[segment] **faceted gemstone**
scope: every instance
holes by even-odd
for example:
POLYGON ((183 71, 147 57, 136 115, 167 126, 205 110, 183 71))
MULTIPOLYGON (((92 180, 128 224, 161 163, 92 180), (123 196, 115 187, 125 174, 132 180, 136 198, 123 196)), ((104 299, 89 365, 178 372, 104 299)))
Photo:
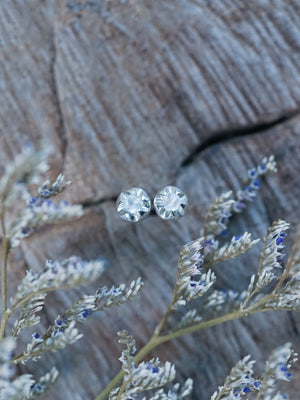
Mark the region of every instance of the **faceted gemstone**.
POLYGON ((146 217, 149 213, 151 209, 151 200, 147 193, 143 189, 134 187, 126 191, 122 192, 119 196, 117 200, 117 211, 121 217, 123 219, 127 221, 133 222, 137 222, 141 220, 146 217))
POLYGON ((156 212, 161 218, 166 219, 177 219, 183 216, 188 202, 187 197, 180 189, 174 186, 167 186, 155 196, 154 201, 154 207, 156 212))

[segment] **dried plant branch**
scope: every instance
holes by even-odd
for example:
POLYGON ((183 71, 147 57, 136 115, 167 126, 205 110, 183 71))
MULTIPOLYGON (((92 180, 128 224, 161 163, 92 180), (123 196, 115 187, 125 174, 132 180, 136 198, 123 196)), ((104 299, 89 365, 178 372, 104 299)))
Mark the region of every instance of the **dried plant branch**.
MULTIPOLYGON (((259 166, 248 171, 248 178, 244 187, 235 194, 228 192, 218 197, 209 209, 204 222, 204 235, 196 240, 183 246, 179 256, 176 282, 170 304, 149 340, 136 355, 135 340, 125 331, 119 332, 120 340, 126 347, 120 358, 122 369, 95 400, 104 400, 108 395, 110 400, 134 399, 136 394, 150 389, 155 391, 150 400, 184 400, 192 391, 192 382, 189 378, 181 388, 178 383, 167 393, 160 387, 175 378, 175 366, 169 362, 161 365, 158 358, 145 362, 145 357, 158 346, 183 335, 256 313, 272 310, 300 310, 300 243, 294 245, 291 256, 285 266, 284 242, 289 224, 281 220, 276 220, 267 231, 257 272, 251 277, 248 289, 240 292, 217 290, 213 288, 217 278, 216 274, 209 268, 221 261, 232 259, 251 249, 260 239, 251 240, 251 234, 247 232, 227 240, 227 226, 231 216, 242 211, 256 196, 261 184, 260 177, 269 171, 276 171, 276 164, 273 156, 262 160, 259 166), (202 308, 189 310, 174 327, 166 329, 170 316, 179 307, 184 306, 203 296, 202 308)), ((32 198, 27 189, 28 183, 37 183, 47 168, 46 158, 49 152, 43 149, 36 151, 30 145, 14 161, 0 180, 0 222, 2 230, 1 274, 2 282, 2 300, 3 308, 0 327, 0 399, 35 399, 56 381, 58 373, 54 368, 36 383, 28 373, 13 380, 9 365, 39 359, 44 353, 59 350, 77 341, 82 337, 76 326, 76 322, 84 322, 93 312, 106 310, 110 306, 118 306, 134 298, 141 290, 143 283, 139 277, 128 285, 123 284, 109 289, 104 287, 91 295, 85 295, 64 311, 44 333, 34 332, 31 341, 20 354, 13 357, 12 352, 15 347, 15 340, 23 329, 32 327, 40 322, 39 313, 44 305, 47 292, 80 286, 98 279, 106 266, 103 259, 87 262, 73 256, 63 261, 48 260, 44 270, 40 274, 29 270, 17 288, 15 295, 8 305, 7 298, 7 258, 10 251, 20 244, 21 240, 43 225, 78 218, 83 215, 82 207, 64 202, 56 203, 49 199, 65 190, 70 184, 61 173, 53 183, 47 180, 38 188, 36 196, 32 198), (21 197, 27 203, 7 229, 5 211, 8 204, 21 197), (15 311, 20 311, 13 328, 12 337, 4 338, 8 320, 15 311)), ((233 367, 223 386, 212 395, 211 400, 235 400, 251 391, 258 392, 256 399, 273 400, 283 400, 282 395, 274 390, 274 379, 290 379, 288 370, 296 359, 289 343, 272 353, 267 363, 264 375, 258 380, 253 377, 253 361, 247 356, 233 367)), ((300 227, 295 240, 300 238, 300 227)))

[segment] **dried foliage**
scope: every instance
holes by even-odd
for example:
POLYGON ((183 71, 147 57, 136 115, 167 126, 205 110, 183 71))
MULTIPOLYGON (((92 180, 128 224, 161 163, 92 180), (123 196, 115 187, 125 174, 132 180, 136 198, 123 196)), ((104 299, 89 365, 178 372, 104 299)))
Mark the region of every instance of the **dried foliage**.
MULTIPOLYGON (((231 216, 244 210, 248 202, 253 201, 261 185, 261 176, 270 171, 276 171, 274 156, 262 160, 258 166, 248 171, 247 181, 237 193, 228 192, 218 197, 207 212, 201 237, 183 246, 179 256, 177 277, 171 302, 163 317, 150 339, 137 354, 135 340, 125 331, 119 332, 120 342, 126 346, 120 358, 122 370, 95 399, 102 400, 107 396, 112 400, 134 399, 138 393, 151 390, 150 400, 183 400, 192 392, 192 380, 188 379, 181 387, 178 382, 166 391, 161 387, 175 379, 175 366, 167 361, 162 365, 157 357, 145 362, 145 357, 157 346, 178 336, 230 320, 244 317, 250 314, 272 310, 300 310, 300 229, 297 234, 291 256, 285 261, 285 237, 290 224, 281 220, 276 220, 268 230, 263 241, 263 248, 256 273, 251 277, 248 289, 239 291, 214 289, 218 274, 213 269, 216 263, 232 259, 248 251, 260 241, 247 232, 227 239, 227 229, 231 216), (171 314, 181 307, 181 317, 174 325, 165 330, 171 314), (200 297, 200 306, 189 309, 189 303, 200 297)), ((28 184, 38 184, 47 170, 48 146, 36 150, 29 144, 8 168, 0 181, 0 215, 2 230, 2 261, 1 265, 3 309, 0 330, 0 400, 35 399, 46 391, 57 379, 58 371, 54 368, 36 382, 30 374, 23 374, 14 379, 11 364, 25 363, 29 360, 36 361, 47 352, 57 351, 81 339, 82 335, 78 330, 77 323, 85 321, 92 313, 105 311, 108 307, 120 305, 135 298, 144 285, 139 277, 127 285, 123 283, 110 288, 100 287, 94 294, 84 295, 57 317, 51 326, 43 332, 40 323, 40 314, 45 304, 47 292, 86 285, 99 279, 107 263, 100 256, 97 260, 83 261, 77 255, 64 260, 47 260, 44 271, 38 273, 29 269, 17 288, 14 298, 7 302, 7 257, 9 252, 19 245, 21 240, 45 225, 82 217, 84 211, 80 205, 68 205, 65 201, 55 202, 54 197, 64 191, 70 184, 61 173, 53 183, 47 180, 37 189, 36 196, 32 197, 28 189, 28 184), (6 231, 5 215, 8 205, 24 200, 24 206, 6 231), (22 352, 15 356, 16 342, 24 329, 31 329, 38 326, 32 333, 32 338, 22 352), (16 316, 11 336, 5 336, 7 320, 16 316)), ((282 400, 288 398, 279 392, 275 383, 280 380, 289 380, 291 367, 297 358, 289 343, 274 350, 266 364, 265 372, 258 379, 253 376, 253 363, 247 355, 233 367, 223 386, 212 395, 211 400, 234 400, 242 398, 251 392, 256 393, 256 399, 267 400, 282 400)))

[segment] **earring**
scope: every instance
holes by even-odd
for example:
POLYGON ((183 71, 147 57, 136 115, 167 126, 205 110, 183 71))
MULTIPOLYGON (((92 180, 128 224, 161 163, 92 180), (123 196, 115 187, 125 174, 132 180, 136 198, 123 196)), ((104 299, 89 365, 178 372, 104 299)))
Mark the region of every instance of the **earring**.
POLYGON ((174 186, 166 186, 163 190, 157 193, 154 199, 154 207, 157 214, 163 219, 177 219, 183 216, 188 202, 187 196, 178 188, 174 186))
POLYGON ((116 203, 117 211, 122 219, 131 222, 137 222, 143 219, 150 213, 151 207, 151 200, 147 193, 141 188, 134 187, 128 190, 122 192, 119 196, 116 203))

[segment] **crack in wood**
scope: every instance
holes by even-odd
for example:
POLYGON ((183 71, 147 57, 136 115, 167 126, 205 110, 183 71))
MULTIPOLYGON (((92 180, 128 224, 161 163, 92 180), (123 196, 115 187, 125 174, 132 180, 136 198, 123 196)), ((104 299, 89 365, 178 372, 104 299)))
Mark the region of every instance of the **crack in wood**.
POLYGON ((221 131, 216 133, 211 137, 205 140, 196 147, 182 162, 179 168, 179 170, 188 166, 191 165, 198 156, 209 147, 240 137, 248 136, 265 133, 270 129, 278 125, 288 121, 299 115, 300 109, 297 109, 279 117, 270 122, 260 123, 252 126, 248 126, 240 128, 235 128, 221 131))
POLYGON ((288 312, 288 316, 290 320, 293 333, 300 339, 299 334, 300 336, 300 333, 298 329, 297 322, 296 324, 295 318, 293 314, 293 312, 288 312))
MULTIPOLYGON (((289 121, 296 117, 300 114, 300 109, 298 109, 279 117, 272 121, 255 125, 256 126, 252 126, 229 130, 215 133, 213 136, 204 141, 198 146, 184 159, 179 167, 178 172, 176 176, 180 175, 181 170, 190 165, 191 165, 200 154, 207 149, 212 146, 230 141, 231 139, 235 139, 239 137, 249 136, 254 135, 261 134, 265 133, 272 128, 289 121)), ((116 202, 118 197, 119 193, 118 194, 93 200, 87 200, 81 203, 80 204, 85 208, 95 207, 103 204, 109 202, 116 202)), ((156 215, 155 212, 151 212, 151 215, 156 215)))
POLYGON ((81 203, 79 204, 84 208, 88 208, 98 206, 104 204, 102 203, 112 202, 116 202, 118 197, 118 195, 114 195, 116 196, 106 197, 94 200, 88 200, 81 203))
POLYGON ((52 47, 53 51, 53 55, 50 66, 50 70, 52 79, 52 85, 54 101, 55 106, 57 110, 58 120, 58 130, 59 136, 61 140, 62 146, 62 162, 61 169, 63 172, 64 168, 66 155, 68 143, 68 141, 66 133, 64 117, 61 102, 59 90, 59 86, 57 76, 57 69, 56 71, 57 63, 57 42, 56 44, 57 37, 56 33, 56 29, 54 26, 53 33, 53 45, 52 47))

